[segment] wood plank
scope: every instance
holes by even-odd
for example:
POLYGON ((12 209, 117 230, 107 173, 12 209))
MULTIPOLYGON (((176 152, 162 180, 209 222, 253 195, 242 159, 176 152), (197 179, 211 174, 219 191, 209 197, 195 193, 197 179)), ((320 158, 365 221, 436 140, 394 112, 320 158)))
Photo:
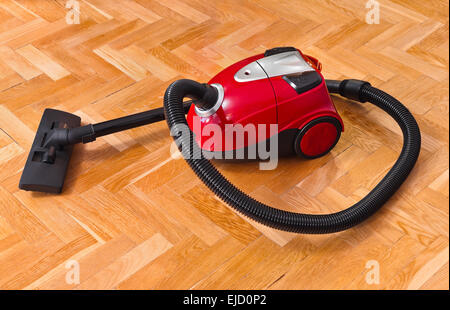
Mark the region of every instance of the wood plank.
POLYGON ((22 56, 35 66, 46 74, 55 81, 60 79, 66 76, 70 75, 70 72, 68 71, 58 63, 54 61, 44 53, 36 48, 32 45, 27 45, 23 47, 16 50, 16 52, 22 56))

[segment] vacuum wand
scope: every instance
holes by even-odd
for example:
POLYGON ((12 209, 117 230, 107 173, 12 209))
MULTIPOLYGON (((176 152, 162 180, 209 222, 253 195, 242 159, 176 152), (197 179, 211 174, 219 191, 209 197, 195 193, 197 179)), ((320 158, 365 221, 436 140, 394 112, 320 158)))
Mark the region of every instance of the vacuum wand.
MULTIPOLYGON (((79 143, 88 143, 96 140, 96 138, 102 136, 161 121, 165 119, 164 108, 162 107, 151 110, 134 114, 111 120, 95 124, 90 124, 83 126, 72 128, 52 128, 43 146, 53 151, 50 153, 54 156, 48 156, 49 152, 46 153, 46 162, 51 163, 56 155, 55 148, 60 148, 67 145, 71 145, 79 143)), ((188 113, 191 104, 195 104, 198 109, 205 110, 210 109, 216 102, 218 95, 217 89, 207 84, 200 84, 202 89, 189 95, 192 99, 183 103, 184 114, 188 113)))
MULTIPOLYGON (((62 147, 68 145, 73 145, 79 143, 88 143, 94 141, 99 137, 122 131, 162 121, 165 119, 163 107, 154 109, 114 119, 94 124, 90 124, 73 128, 56 128, 52 129, 47 140, 46 140, 43 147, 62 147)), ((186 114, 194 100, 189 100, 184 103, 184 108, 186 114)))
MULTIPOLYGON (((19 184, 19 189, 34 191, 54 193, 61 193, 70 158, 72 153, 73 145, 79 143, 88 143, 94 141, 99 137, 125 130, 161 121, 165 119, 164 109, 162 107, 151 110, 95 124, 91 124, 80 126, 81 120, 78 116, 62 111, 47 108, 44 112, 33 143, 26 162, 19 184)), ((188 100, 183 103, 184 112, 186 113, 195 100, 188 100)))
MULTIPOLYGON (((94 124, 89 124, 82 126, 80 117, 70 113, 52 109, 45 109, 25 165, 19 184, 19 188, 25 190, 53 193, 61 193, 74 144, 94 142, 98 137, 162 121, 166 119, 163 107, 94 124)), ((193 104, 200 109, 209 109, 217 100, 217 89, 207 84, 201 84, 200 88, 189 93, 186 97, 192 99, 183 102, 182 111, 185 115, 193 104)))

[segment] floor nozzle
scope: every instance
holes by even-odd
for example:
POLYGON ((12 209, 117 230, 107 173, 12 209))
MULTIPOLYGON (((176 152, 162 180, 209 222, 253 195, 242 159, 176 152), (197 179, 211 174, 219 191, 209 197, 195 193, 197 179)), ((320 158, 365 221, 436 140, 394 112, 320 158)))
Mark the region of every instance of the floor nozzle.
POLYGON ((54 193, 59 193, 61 192, 72 152, 73 146, 69 145, 62 146, 58 141, 63 141, 64 133, 71 128, 75 128, 80 126, 81 118, 73 114, 53 109, 46 109, 43 114, 26 162, 19 184, 20 189, 27 190, 54 193), (64 124, 65 128, 57 128, 54 124, 64 124))

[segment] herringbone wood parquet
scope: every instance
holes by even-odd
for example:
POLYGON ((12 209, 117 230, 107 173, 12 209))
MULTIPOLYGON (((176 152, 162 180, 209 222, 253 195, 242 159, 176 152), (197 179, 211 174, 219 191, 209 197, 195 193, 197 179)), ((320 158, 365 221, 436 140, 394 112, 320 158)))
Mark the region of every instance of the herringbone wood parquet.
MULTIPOLYGON (((0 0, 0 288, 7 289, 110 289, 244 289, 448 289, 449 259, 448 80, 448 2, 441 0, 380 0, 381 24, 370 25, 365 22, 366 0, 317 1, 259 0, 252 1, 160 0, 80 0, 80 24, 66 24, 66 1, 0 0), (220 201, 199 181, 183 160, 172 159, 169 154, 171 139, 165 122, 101 138, 94 143, 75 147, 64 191, 60 196, 18 191, 19 178, 43 110, 49 107, 65 110, 81 116, 84 122, 96 122, 161 106, 164 89, 175 79, 190 78, 204 82, 231 63, 272 47, 284 45, 296 46, 322 60, 325 78, 363 78, 401 100, 416 116, 422 131, 423 147, 417 166, 399 192, 371 219, 356 228, 338 234, 315 236, 290 234, 269 229, 240 216, 220 201), (380 284, 367 284, 367 261, 380 262, 380 284), (76 260, 80 267, 80 284, 67 283, 66 277, 69 260, 76 260)), ((331 212, 345 208, 367 193, 392 165, 401 147, 401 132, 390 118, 373 106, 354 104, 336 97, 335 103, 347 126, 341 140, 330 155, 315 160, 283 159, 275 171, 259 171, 256 163, 223 163, 218 166, 230 180, 255 197, 281 208, 313 213, 331 212)))

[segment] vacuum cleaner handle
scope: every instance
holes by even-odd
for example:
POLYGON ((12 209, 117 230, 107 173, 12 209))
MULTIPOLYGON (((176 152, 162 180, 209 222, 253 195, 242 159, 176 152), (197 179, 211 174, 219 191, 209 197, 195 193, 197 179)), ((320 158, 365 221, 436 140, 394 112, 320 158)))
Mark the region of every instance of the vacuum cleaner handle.
MULTIPOLYGON (((79 143, 88 143, 94 141, 99 137, 130 129, 158 122, 165 120, 164 109, 163 107, 154 109, 126 116, 98 123, 94 124, 88 124, 83 126, 72 128, 54 128, 50 133, 44 144, 44 147, 52 147, 50 146, 62 147, 68 145, 73 145, 79 143)), ((184 111, 185 115, 188 111, 194 100, 190 100, 183 103, 184 111)))
MULTIPOLYGON (((52 147, 60 148, 64 146, 76 144, 81 142, 86 143, 94 141, 98 137, 133 128, 161 121, 165 119, 163 107, 151 110, 134 114, 111 120, 95 124, 89 124, 84 126, 72 128, 55 128, 51 130, 44 144, 48 148, 52 147)), ((184 114, 187 114, 192 103, 199 109, 207 110, 215 104, 218 94, 217 89, 208 84, 199 84, 202 86, 187 95, 192 99, 183 103, 184 114)))

